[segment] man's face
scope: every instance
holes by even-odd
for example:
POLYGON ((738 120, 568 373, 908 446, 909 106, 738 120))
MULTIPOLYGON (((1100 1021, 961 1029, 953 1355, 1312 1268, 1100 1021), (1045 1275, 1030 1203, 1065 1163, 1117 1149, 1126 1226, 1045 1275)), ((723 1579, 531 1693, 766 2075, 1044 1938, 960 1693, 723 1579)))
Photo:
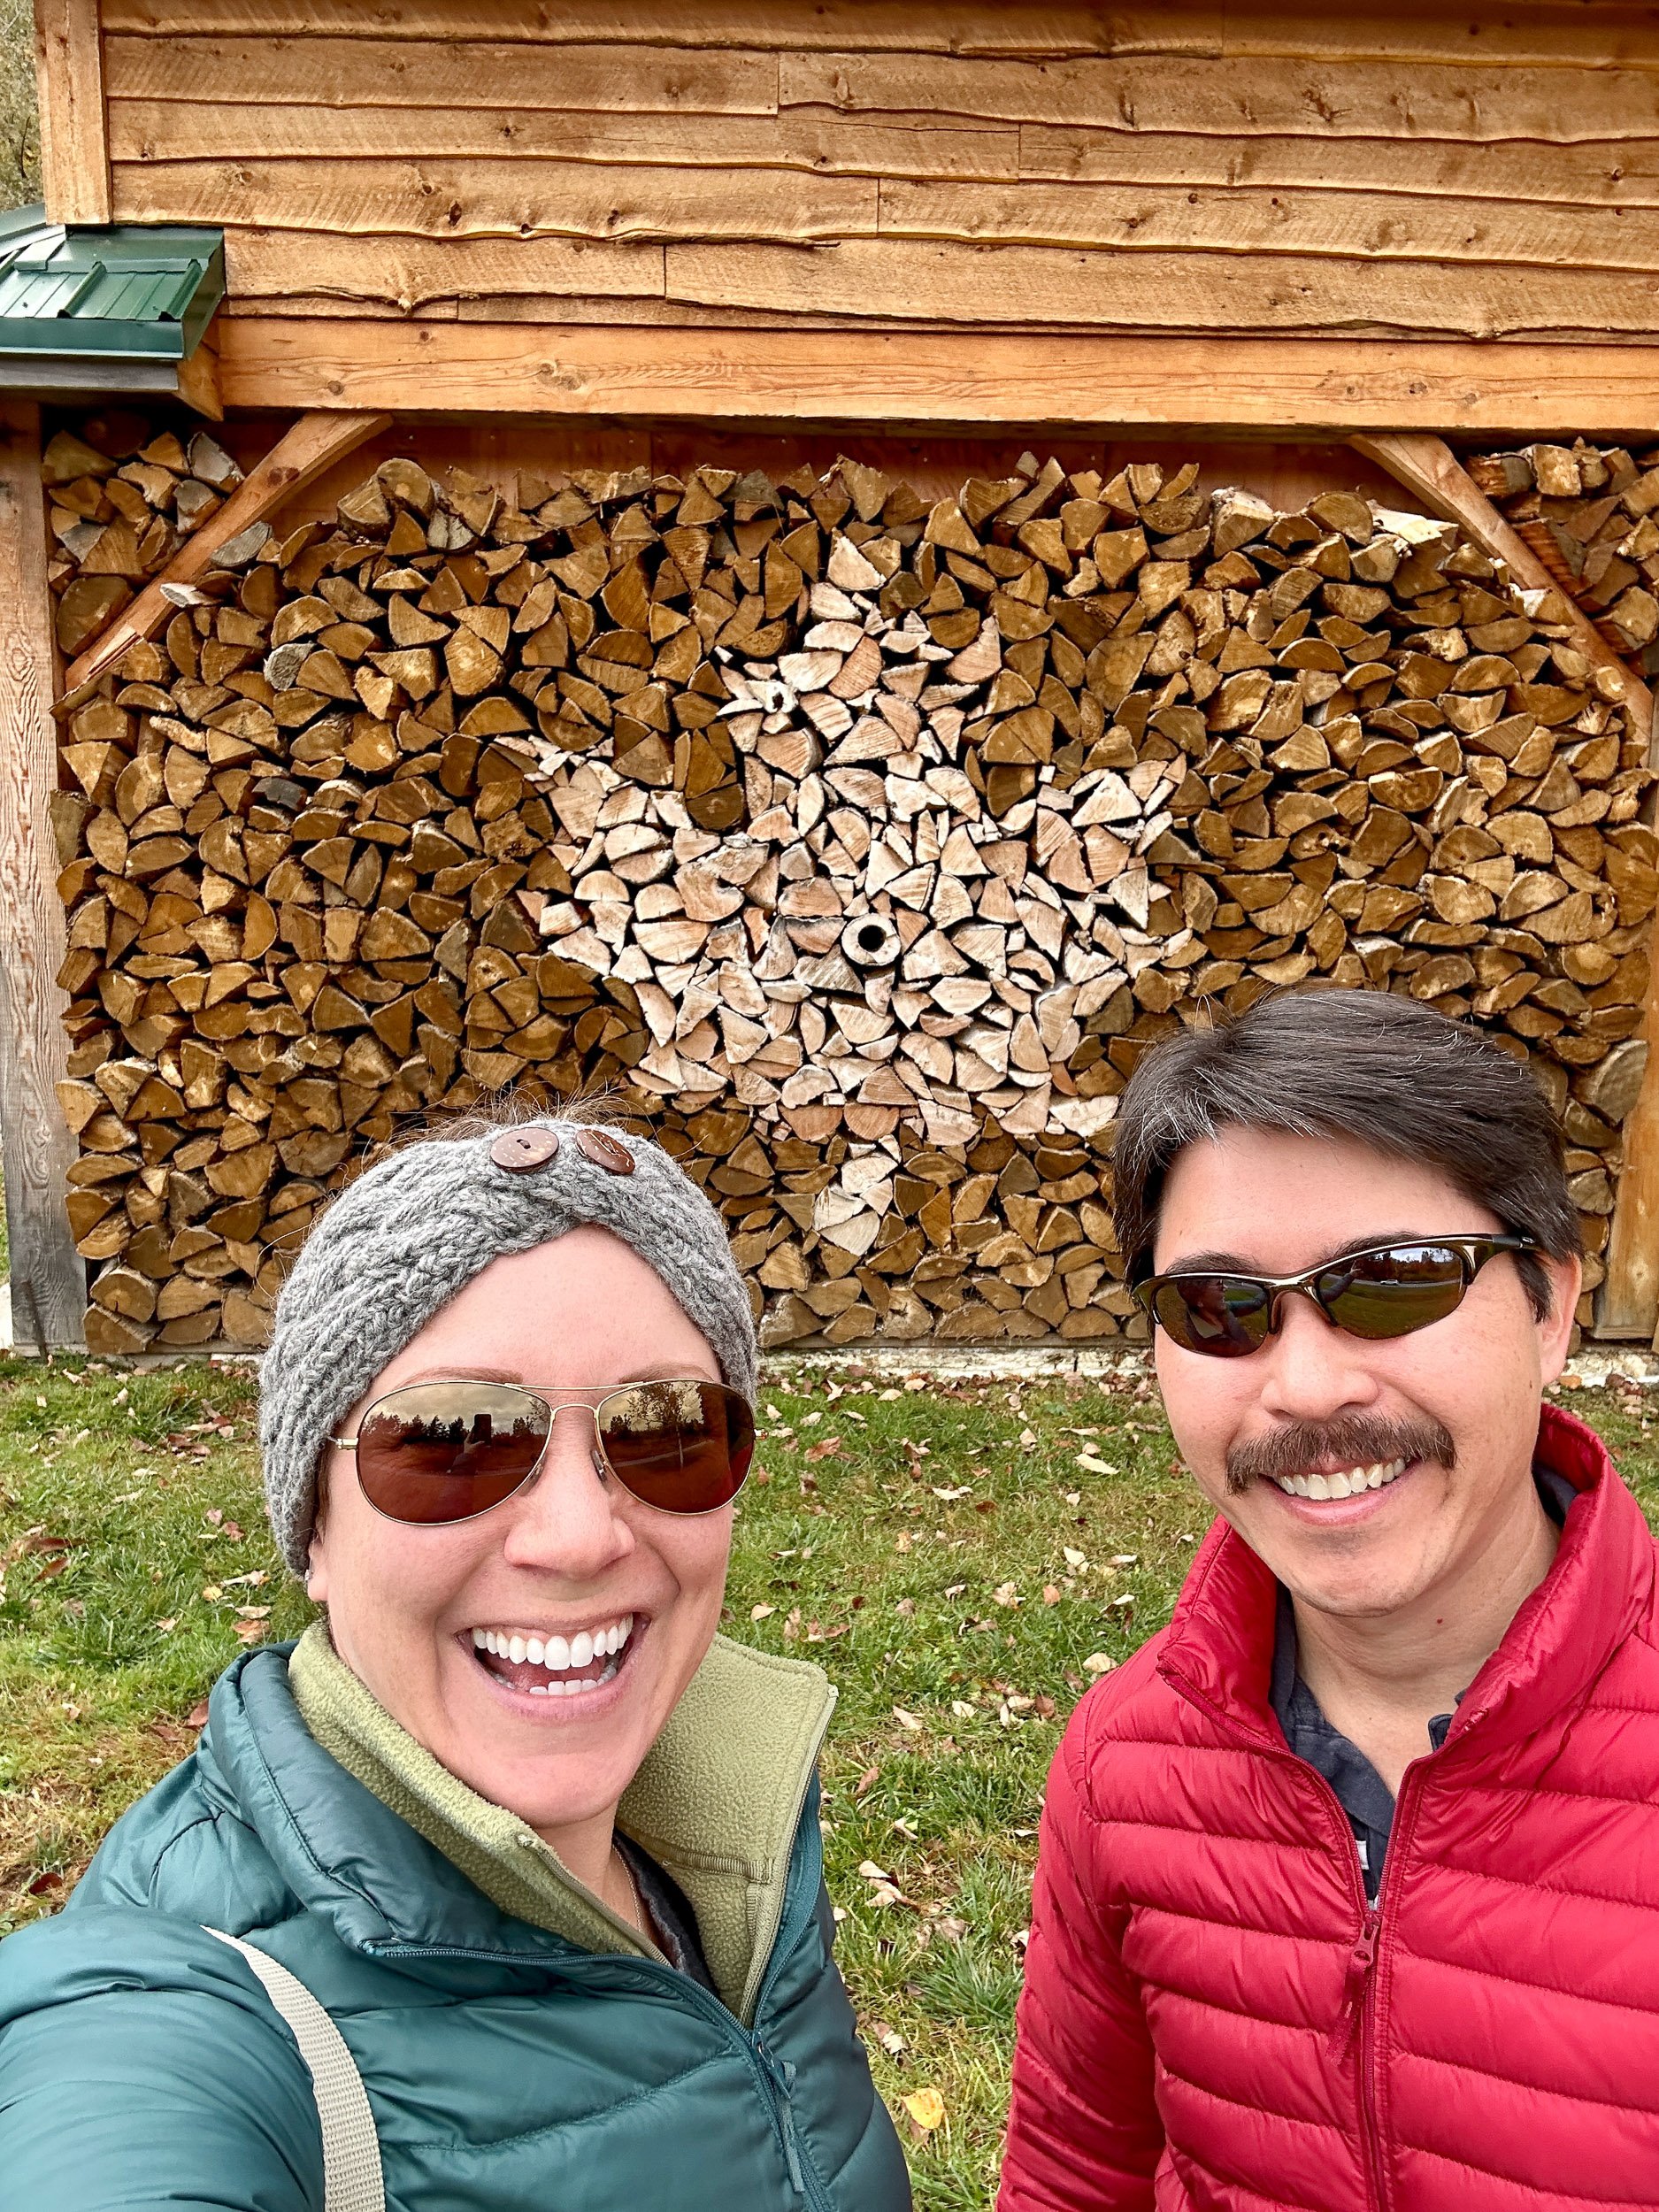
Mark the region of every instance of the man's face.
MULTIPOLYGON (((1155 1331, 1156 1371, 1176 1441, 1202 1490, 1297 1599, 1325 1613, 1361 1617, 1390 1614, 1454 1585, 1526 1497, 1541 1394, 1564 1363, 1578 1286, 1578 1263, 1547 1262, 1555 1294, 1550 1314, 1538 1320, 1511 1255, 1490 1260, 1451 1316, 1405 1337, 1369 1342, 1336 1329, 1306 1297, 1292 1294, 1280 1304, 1281 1330, 1256 1352, 1230 1360, 1185 1351, 1155 1331), (1379 1485, 1340 1498, 1298 1496, 1262 1468, 1312 1476, 1381 1465, 1386 1476, 1402 1457, 1405 1466, 1379 1485)), ((1166 1181, 1154 1258, 1160 1273, 1195 1265, 1271 1275, 1291 1275, 1363 1245, 1434 1234, 1500 1233, 1504 1225, 1432 1166, 1392 1160, 1359 1144, 1233 1128, 1179 1155, 1166 1181)))

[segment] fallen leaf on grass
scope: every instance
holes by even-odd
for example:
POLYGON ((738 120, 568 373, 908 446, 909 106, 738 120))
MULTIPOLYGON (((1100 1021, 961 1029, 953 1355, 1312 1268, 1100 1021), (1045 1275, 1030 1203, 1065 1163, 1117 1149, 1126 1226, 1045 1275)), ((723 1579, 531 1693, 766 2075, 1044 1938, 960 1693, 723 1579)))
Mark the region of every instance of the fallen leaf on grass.
POLYGON ((946 2107, 941 2093, 935 2087, 926 2086, 906 2095, 902 2101, 905 2110, 917 2129, 926 2134, 937 2130, 946 2120, 946 2107))
POLYGON ((871 2033, 888 2055, 895 2057, 902 2055, 909 2047, 903 2036, 885 2021, 872 2022, 871 2033))
POLYGON ((234 1625, 234 1632, 238 1639, 250 1645, 257 1643, 264 1639, 266 1632, 266 1624, 262 1620, 239 1620, 234 1625))
POLYGON ((1084 1671, 1090 1675, 1097 1677, 1113 1670, 1116 1663, 1108 1654, 1097 1651, 1087 1655, 1083 1662, 1084 1671))
POLYGON ((855 1796, 860 1798, 866 1794, 879 1778, 880 1772, 879 1764, 872 1764, 864 1770, 855 1786, 855 1796))
POLYGON ((835 1436, 822 1440, 809 1448, 804 1455, 809 1462, 821 1461, 828 1457, 841 1454, 843 1449, 842 1440, 835 1436))
POLYGON ((1041 1594, 1043 1603, 1048 1606, 1052 1606, 1059 1602, 1063 1594, 1060 1588, 1051 1583, 1044 1586, 1041 1594))
POLYGON ((1075 1463, 1087 1471, 1095 1474, 1111 1476, 1120 1471, 1115 1464, 1105 1462, 1094 1454, 1086 1450, 1076 1455, 1075 1463))
POLYGON ((910 1732, 922 1732, 926 1724, 921 1717, 896 1705, 891 1709, 902 1728, 910 1732))
POLYGON ((191 1730, 199 1732, 206 1724, 209 1715, 209 1701, 204 1698, 194 1707, 187 1717, 185 1725, 191 1730))
POLYGON ((63 1886, 63 1877, 61 1872, 49 1870, 42 1872, 27 1886, 27 1893, 35 1896, 49 1894, 63 1886))
POLYGON ((772 1616, 777 1609, 769 1603, 757 1603, 751 1608, 750 1616, 751 1622, 757 1623, 772 1616))
POLYGON ((998 1586, 993 1594, 993 1603, 1004 1609, 1017 1607, 1021 1601, 1019 1593, 1016 1586, 1010 1581, 998 1586))

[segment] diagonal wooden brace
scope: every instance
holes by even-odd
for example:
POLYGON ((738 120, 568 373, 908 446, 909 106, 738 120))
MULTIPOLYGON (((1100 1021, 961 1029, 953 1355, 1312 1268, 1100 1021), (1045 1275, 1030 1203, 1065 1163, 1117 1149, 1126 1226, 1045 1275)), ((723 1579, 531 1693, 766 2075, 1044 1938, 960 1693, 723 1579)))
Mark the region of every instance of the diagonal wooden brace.
POLYGON ((393 419, 387 413, 317 411, 300 417, 216 511, 183 544, 170 564, 83 652, 65 672, 65 695, 68 698, 97 679, 134 644, 151 637, 178 609, 165 595, 164 586, 194 584, 206 572, 217 550, 245 530, 273 514, 285 501, 338 460, 388 426, 393 419))

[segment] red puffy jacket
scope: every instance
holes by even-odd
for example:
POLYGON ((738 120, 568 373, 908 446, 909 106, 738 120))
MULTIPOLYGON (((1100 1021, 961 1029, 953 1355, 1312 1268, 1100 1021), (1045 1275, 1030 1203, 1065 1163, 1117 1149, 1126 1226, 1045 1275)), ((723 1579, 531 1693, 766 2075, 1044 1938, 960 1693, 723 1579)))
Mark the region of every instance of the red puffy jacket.
POLYGON ((1377 1911, 1367 1913, 1353 1832, 1327 1782, 1288 1751, 1269 1701, 1277 1591, 1271 1573, 1220 1523, 1196 1557, 1170 1627, 1079 1704, 1055 1762, 1044 1817, 1000 2212, 1544 2212, 1659 2207, 1659 1651, 1655 1650, 1655 1547, 1640 1509, 1589 1429, 1546 1407, 1539 1455, 1577 1488, 1554 1565, 1463 1699, 1442 1749, 1416 1761, 1404 1776, 1377 1911))

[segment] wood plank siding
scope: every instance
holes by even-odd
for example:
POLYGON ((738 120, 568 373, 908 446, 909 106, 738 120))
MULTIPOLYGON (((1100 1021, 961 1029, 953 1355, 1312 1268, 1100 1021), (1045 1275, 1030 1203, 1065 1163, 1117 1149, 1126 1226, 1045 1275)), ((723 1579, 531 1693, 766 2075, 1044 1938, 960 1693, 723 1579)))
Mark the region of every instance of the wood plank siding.
POLYGON ((963 0, 616 0, 612 7, 511 0, 288 0, 275 18, 265 0, 102 0, 102 30, 113 218, 225 225, 232 311, 496 321, 742 323, 1261 335, 1646 343, 1659 336, 1659 12, 1585 4, 1356 9, 1178 5, 1119 10, 963 0))

